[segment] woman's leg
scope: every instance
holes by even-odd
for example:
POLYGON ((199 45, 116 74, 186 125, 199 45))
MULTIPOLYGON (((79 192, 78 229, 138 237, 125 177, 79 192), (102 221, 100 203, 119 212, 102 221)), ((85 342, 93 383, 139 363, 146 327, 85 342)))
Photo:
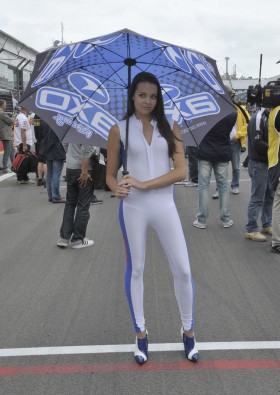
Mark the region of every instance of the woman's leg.
POLYGON ((119 216, 120 224, 124 239, 126 251, 126 260, 125 286, 127 298, 135 330, 140 336, 145 334, 145 323, 143 303, 143 296, 144 292, 143 281, 143 276, 145 259, 146 239, 146 231, 147 225, 144 213, 131 207, 126 207, 122 200, 120 204, 119 216))
POLYGON ((194 362, 197 362, 199 358, 199 353, 197 349, 193 330, 194 326, 194 287, 191 274, 187 247, 181 224, 177 210, 174 205, 159 215, 157 219, 153 221, 153 226, 157 232, 162 245, 167 255, 174 280, 174 288, 177 301, 181 316, 182 326, 182 338, 184 346, 186 358, 194 362))
POLYGON ((179 216, 176 207, 172 206, 159 215, 153 226, 156 231, 167 256, 174 280, 174 286, 175 294, 181 316, 182 324, 185 331, 192 331, 194 327, 194 289, 189 261, 188 251, 179 216))

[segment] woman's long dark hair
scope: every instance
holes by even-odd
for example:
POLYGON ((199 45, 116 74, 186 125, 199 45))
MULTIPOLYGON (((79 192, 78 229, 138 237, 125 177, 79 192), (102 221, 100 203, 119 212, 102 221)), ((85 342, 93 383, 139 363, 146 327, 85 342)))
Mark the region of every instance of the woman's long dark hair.
POLYGON ((128 96, 128 111, 124 118, 126 119, 133 115, 135 111, 135 109, 133 97, 137 88, 137 85, 141 82, 148 82, 157 86, 158 90, 157 95, 157 102, 155 107, 152 113, 153 118, 157 121, 159 131, 162 136, 166 139, 168 146, 169 157, 173 158, 173 156, 176 151, 175 138, 178 139, 174 135, 172 131, 169 123, 165 115, 164 110, 163 98, 162 96, 161 87, 157 78, 153 74, 146 72, 141 72, 135 76, 131 84, 128 96))

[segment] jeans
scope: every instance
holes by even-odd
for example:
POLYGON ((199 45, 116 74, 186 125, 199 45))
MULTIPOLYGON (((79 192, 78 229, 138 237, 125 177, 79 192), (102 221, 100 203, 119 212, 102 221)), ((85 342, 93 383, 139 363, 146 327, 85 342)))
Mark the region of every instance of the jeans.
POLYGON ((188 147, 187 145, 186 150, 188 157, 189 178, 190 181, 197 183, 198 181, 198 166, 196 156, 197 147, 188 147))
POLYGON ((279 246, 280 244, 280 182, 279 182, 275 193, 273 205, 272 214, 272 246, 279 246))
POLYGON ((230 216, 228 209, 229 204, 228 181, 228 162, 211 162, 203 160, 198 160, 198 189, 199 207, 199 211, 197 215, 197 218, 200 223, 205 223, 209 215, 208 202, 208 192, 211 176, 212 169, 214 170, 217 186, 219 193, 219 203, 220 219, 224 222, 229 222, 230 216))
POLYGON ((240 172, 240 159, 241 145, 239 139, 237 142, 233 141, 230 143, 231 149, 231 155, 232 171, 232 175, 231 188, 238 188, 239 186, 240 172))
POLYGON ((59 200, 61 199, 60 190, 59 192, 60 183, 60 179, 62 171, 64 164, 64 160, 47 160, 47 175, 46 182, 49 199, 50 200, 59 200))
POLYGON ((268 165, 262 162, 255 161, 251 159, 249 159, 248 169, 249 175, 251 178, 251 197, 248 206, 248 223, 246 224, 246 228, 247 232, 258 232, 258 219, 261 213, 262 228, 271 227, 272 219, 272 210, 274 194, 271 190, 268 185, 268 165))
MULTIPOLYGON (((86 231, 90 215, 89 211, 90 203, 94 188, 93 182, 88 182, 85 186, 81 187, 78 180, 81 174, 81 169, 70 169, 66 168, 67 189, 67 193, 62 225, 60 231, 60 237, 66 240, 71 240, 73 243, 85 239, 86 231)), ((93 171, 88 172, 93 176, 93 171)))
POLYGON ((8 166, 8 161, 10 158, 11 163, 12 163, 15 157, 15 154, 12 140, 2 140, 3 144, 4 151, 3 158, 3 169, 6 169, 8 166))

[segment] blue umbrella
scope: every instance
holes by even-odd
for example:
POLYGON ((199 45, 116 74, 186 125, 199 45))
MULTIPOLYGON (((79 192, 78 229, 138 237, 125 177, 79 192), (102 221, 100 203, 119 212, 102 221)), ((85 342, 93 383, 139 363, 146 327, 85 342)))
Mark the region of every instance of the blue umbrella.
POLYGON ((184 143, 190 146, 197 146, 209 130, 220 120, 235 110, 231 100, 227 94, 218 71, 215 60, 206 55, 191 49, 180 47, 138 34, 126 29, 111 34, 51 49, 37 55, 33 72, 20 104, 32 110, 50 125, 62 142, 85 144, 105 147, 110 127, 122 119, 127 109, 127 93, 133 77, 141 71, 146 71, 155 75, 161 83, 166 115, 176 121, 181 126, 184 143))

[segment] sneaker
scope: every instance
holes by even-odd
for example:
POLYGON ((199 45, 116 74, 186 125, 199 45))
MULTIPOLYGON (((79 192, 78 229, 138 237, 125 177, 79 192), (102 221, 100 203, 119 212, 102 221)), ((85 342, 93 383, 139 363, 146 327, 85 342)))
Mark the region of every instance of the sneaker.
POLYGON ((90 205, 91 204, 95 205, 100 204, 104 203, 103 202, 103 200, 97 199, 97 198, 94 194, 91 199, 90 205))
POLYGON ((198 362, 199 358, 199 353, 197 348, 196 345, 195 337, 190 337, 186 336, 183 330, 183 328, 181 328, 181 333, 183 341, 185 351, 185 355, 187 359, 193 362, 198 362))
POLYGON ((272 253, 276 253, 280 254, 280 245, 274 245, 276 246, 272 246, 271 251, 272 253))
POLYGON ((134 357, 137 363, 141 365, 145 363, 148 359, 148 334, 146 330, 146 335, 144 339, 139 339, 136 335, 135 349, 134 353, 134 357))
POLYGON ((61 203, 66 203, 66 199, 61 197, 60 199, 56 200, 52 199, 52 201, 54 204, 61 203))
POLYGON ((233 224, 233 220, 230 219, 228 222, 223 222, 223 227, 226 228, 230 228, 233 224))
POLYGON ((189 180, 181 180, 183 181, 178 181, 173 184, 175 185, 183 185, 189 180))
POLYGON ((37 186, 43 186, 44 184, 44 183, 43 179, 38 179, 37 182, 37 186))
POLYGON ((272 236, 272 227, 265 227, 267 228, 262 228, 261 232, 269 235, 272 236))
POLYGON ((239 194, 239 190, 236 186, 235 188, 232 188, 232 194, 236 195, 239 194))
POLYGON ((255 241, 263 242, 268 240, 267 239, 267 238, 259 232, 249 232, 245 233, 245 238, 248 239, 255 241))
POLYGON ((197 220, 196 219, 193 223, 193 227, 194 226, 200 229, 204 229, 206 228, 206 224, 205 223, 201 223, 197 220))
POLYGON ((61 238, 60 237, 57 241, 57 246, 63 248, 68 247, 68 246, 70 242, 69 240, 61 238))
POLYGON ((70 246, 74 249, 78 249, 88 247, 94 245, 94 241, 87 238, 84 238, 80 243, 72 245, 70 246))
POLYGON ((219 193, 217 190, 212 196, 213 199, 218 199, 219 197, 219 193))
POLYGON ((13 173, 11 169, 7 167, 8 168, 4 168, 3 171, 5 173, 13 173))
POLYGON ((23 180, 22 179, 21 184, 35 184, 35 181, 33 180, 27 179, 29 180, 23 180))
POLYGON ((190 180, 185 182, 184 181, 184 186, 189 187, 197 187, 198 185, 199 184, 190 180))

